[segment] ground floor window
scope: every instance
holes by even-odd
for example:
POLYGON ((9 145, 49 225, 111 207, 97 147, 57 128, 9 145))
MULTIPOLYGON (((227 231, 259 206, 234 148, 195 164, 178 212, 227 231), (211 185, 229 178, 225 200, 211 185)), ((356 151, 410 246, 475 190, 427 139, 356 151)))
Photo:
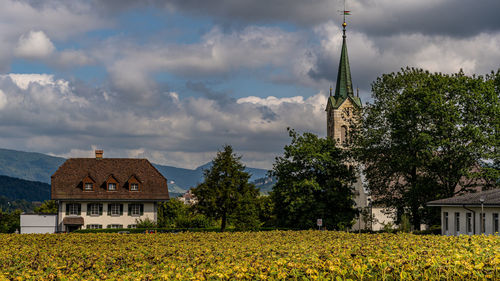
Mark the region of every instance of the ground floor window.
POLYGON ((493 233, 498 233, 500 232, 499 225, 499 214, 497 213, 493 213, 493 233))
POLYGON ((121 224, 110 224, 106 226, 108 227, 106 228, 116 229, 123 228, 123 225, 121 224))
POLYGON ((457 233, 460 232, 460 214, 461 213, 457 212, 455 214, 455 230, 457 233))
POLYGON ((486 215, 485 217, 486 214, 485 213, 481 213, 480 215, 481 217, 480 222, 481 220, 481 233, 485 233, 486 215))
POLYGON ((97 216, 102 215, 102 204, 94 203, 87 205, 87 215, 93 216, 97 216))
POLYGON ((448 231, 449 229, 449 223, 448 212, 444 212, 443 217, 444 215, 444 227, 445 231, 448 231))
POLYGON ((126 227, 128 228, 137 228, 137 225, 135 224, 131 224, 126 227))
POLYGON ((113 216, 119 216, 123 214, 123 204, 119 204, 116 203, 112 204, 108 204, 108 215, 113 216))
POLYGON ((69 203, 67 204, 66 205, 66 215, 80 215, 81 213, 81 204, 77 203, 69 203))
POLYGON ((142 204, 129 204, 128 207, 128 212, 129 216, 142 216, 143 214, 144 205, 142 204))
POLYGON ((468 212, 467 214, 466 212, 466 225, 467 231, 468 233, 472 233, 473 232, 472 227, 472 213, 468 212))
POLYGON ((88 229, 101 229, 103 228, 101 224, 89 224, 85 227, 88 229))

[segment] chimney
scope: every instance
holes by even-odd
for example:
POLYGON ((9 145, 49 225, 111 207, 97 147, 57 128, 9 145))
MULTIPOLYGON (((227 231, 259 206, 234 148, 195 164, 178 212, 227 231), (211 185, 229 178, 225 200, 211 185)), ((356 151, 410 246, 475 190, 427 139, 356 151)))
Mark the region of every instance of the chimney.
POLYGON ((96 159, 100 160, 103 159, 103 150, 95 150, 95 155, 96 159))

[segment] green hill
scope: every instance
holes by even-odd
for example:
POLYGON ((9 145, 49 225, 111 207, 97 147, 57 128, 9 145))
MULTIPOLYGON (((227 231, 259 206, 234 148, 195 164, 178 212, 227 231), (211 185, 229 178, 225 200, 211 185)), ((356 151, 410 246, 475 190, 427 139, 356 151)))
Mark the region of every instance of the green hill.
MULTIPOLYGON (((55 157, 39 153, 18 151, 5 149, 0 149, 0 175, 21 179, 46 183, 50 183, 50 177, 66 159, 65 158, 55 157)), ((183 193, 190 188, 195 186, 203 180, 203 170, 211 167, 212 163, 210 162, 195 169, 186 169, 156 164, 152 164, 168 179, 169 191, 172 193, 183 193)), ((249 181, 254 181, 266 177, 267 170, 255 168, 248 168, 245 170, 252 175, 249 181)))
POLYGON ((50 185, 46 183, 35 181, 30 181, 11 177, 5 176, 0 176, 0 196, 4 196, 10 200, 42 201, 50 200, 50 185))
POLYGON ((58 157, 55 157, 39 153, 17 151, 15 150, 0 149, 0 175, 4 175, 17 178, 22 179, 47 183, 50 183, 50 177, 66 159, 58 157))

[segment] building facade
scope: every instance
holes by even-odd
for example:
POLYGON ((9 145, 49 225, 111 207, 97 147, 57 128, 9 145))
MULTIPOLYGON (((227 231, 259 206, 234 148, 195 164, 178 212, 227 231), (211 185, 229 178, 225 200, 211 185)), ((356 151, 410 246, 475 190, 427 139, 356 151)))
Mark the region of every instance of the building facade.
POLYGON ((169 199, 167 180, 147 159, 137 159, 115 158, 104 159, 102 150, 96 150, 96 158, 72 158, 63 163, 51 178, 51 199, 58 203, 57 231, 73 231, 77 229, 124 228, 135 228, 138 221, 145 220, 157 221, 158 203, 169 199))
POLYGON ((428 202, 426 206, 441 207, 441 229, 443 235, 459 235, 463 234, 470 235, 481 234, 494 235, 498 235, 500 231, 499 214, 500 216, 500 189, 492 190, 474 193, 428 202))

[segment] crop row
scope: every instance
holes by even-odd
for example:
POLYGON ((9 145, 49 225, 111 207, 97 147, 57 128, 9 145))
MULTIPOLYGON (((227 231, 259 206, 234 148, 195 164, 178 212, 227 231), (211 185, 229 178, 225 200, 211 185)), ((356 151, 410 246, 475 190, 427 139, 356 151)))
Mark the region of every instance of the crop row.
POLYGON ((272 231, 270 232, 146 234, 94 234, 0 235, 0 280, 100 280, 104 279, 127 280, 306 280, 312 279, 325 280, 417 280, 425 279, 448 280, 500 280, 500 236, 462 236, 456 237, 434 236, 419 236, 408 234, 355 234, 325 231, 272 231))

